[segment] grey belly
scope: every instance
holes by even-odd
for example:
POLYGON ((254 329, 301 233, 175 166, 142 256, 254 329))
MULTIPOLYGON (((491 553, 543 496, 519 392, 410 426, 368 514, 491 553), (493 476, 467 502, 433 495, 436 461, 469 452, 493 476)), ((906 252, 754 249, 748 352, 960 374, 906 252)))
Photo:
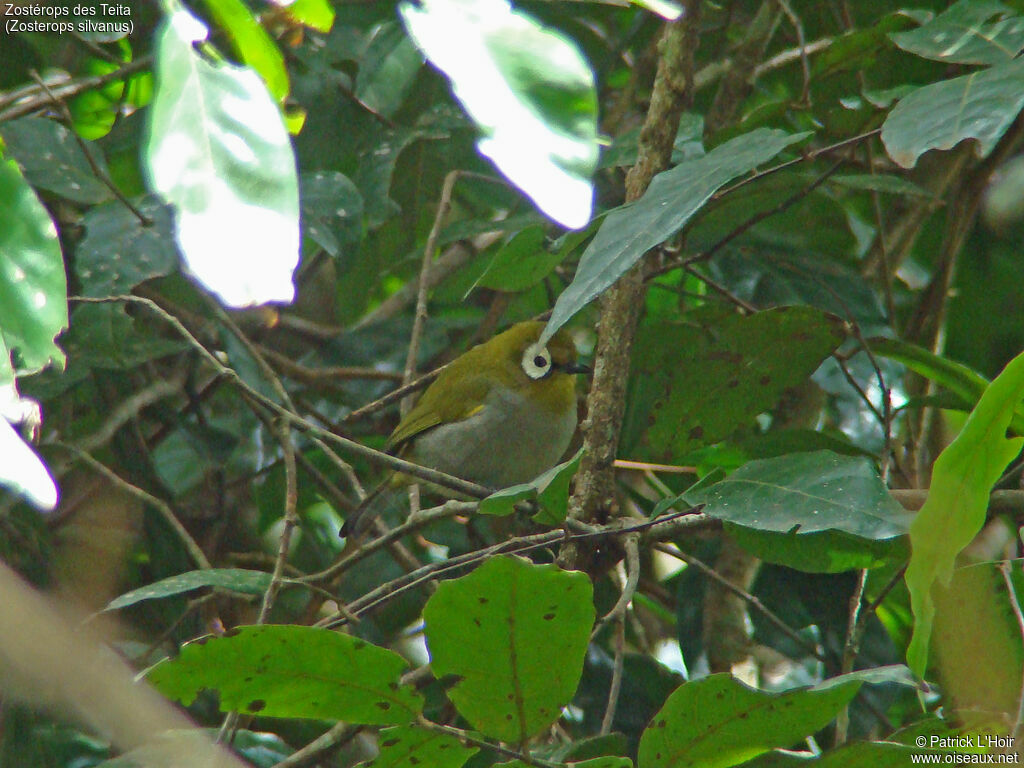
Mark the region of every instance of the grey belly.
POLYGON ((492 488, 501 488, 529 481, 556 464, 569 446, 576 424, 575 408, 559 419, 522 402, 516 395, 506 395, 501 399, 490 398, 482 411, 462 421, 433 428, 417 438, 410 457, 413 461, 492 488))

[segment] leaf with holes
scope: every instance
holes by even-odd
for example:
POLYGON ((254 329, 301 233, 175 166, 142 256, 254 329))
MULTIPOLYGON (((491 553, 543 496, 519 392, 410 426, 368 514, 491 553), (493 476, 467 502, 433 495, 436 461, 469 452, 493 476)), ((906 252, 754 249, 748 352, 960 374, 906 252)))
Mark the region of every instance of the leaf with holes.
POLYGON ((398 725, 414 721, 423 707, 418 692, 398 682, 408 663, 397 654, 348 635, 305 626, 247 626, 221 637, 207 637, 184 645, 178 658, 163 661, 147 671, 147 679, 165 695, 189 705, 203 688, 219 691, 221 711, 234 711, 271 717, 331 719, 359 724, 398 725))
POLYGON ((215 587, 249 595, 262 595, 270 584, 271 574, 261 571, 231 568, 192 571, 166 578, 123 594, 111 601, 103 610, 110 611, 126 607, 145 600, 168 597, 204 587, 215 587))
POLYGON ((376 758, 364 764, 365 768, 415 768, 419 766, 429 766, 429 768, 460 768, 471 757, 478 752, 478 748, 465 745, 456 736, 426 730, 412 726, 398 726, 382 730, 378 739, 379 752, 376 758))
POLYGON ((890 157, 904 168, 914 167, 920 155, 931 149, 949 150, 965 139, 975 139, 978 144, 978 156, 987 157, 1024 107, 1024 59, 1018 58, 999 66, 921 87, 900 100, 889 114, 882 128, 882 140, 890 157))
POLYGON ((82 285, 82 296, 100 297, 128 293, 136 286, 150 279, 167 275, 178 268, 178 252, 174 244, 174 227, 172 210, 153 196, 148 196, 135 204, 139 211, 150 219, 150 224, 142 223, 137 216, 120 202, 113 202, 92 209, 85 214, 82 221, 86 233, 76 249, 75 272, 82 285))
MULTIPOLYGON (((0 126, 0 134, 10 153, 24 170, 25 176, 33 186, 47 190, 77 203, 95 204, 110 200, 113 196, 109 188, 99 180, 74 136, 66 127, 52 120, 34 117, 26 117, 0 126)), ((109 176, 102 153, 91 143, 85 142, 90 155, 102 173, 109 176)))
POLYGON ((493 738, 517 744, 544 730, 559 718, 562 708, 570 702, 578 684, 595 614, 590 580, 584 573, 564 571, 553 565, 534 565, 520 558, 507 556, 491 559, 465 577, 443 582, 424 607, 425 633, 435 676, 456 675, 460 680, 449 690, 449 698, 474 728, 493 738))
POLYGON ((672 462, 697 448, 723 440, 738 428, 748 426, 758 414, 773 407, 786 390, 803 382, 847 336, 841 319, 813 307, 795 306, 770 309, 747 316, 702 313, 690 314, 688 324, 651 323, 640 328, 637 336, 623 438, 623 453, 630 458, 672 462))
POLYGON ((863 682, 896 682, 909 685, 911 681, 902 666, 853 673, 827 680, 817 686, 773 694, 748 687, 728 674, 715 674, 680 686, 669 698, 642 735, 638 755, 638 768, 680 768, 698 765, 702 768, 722 768, 739 764, 771 749, 790 747, 830 723, 837 713, 853 699, 863 682))

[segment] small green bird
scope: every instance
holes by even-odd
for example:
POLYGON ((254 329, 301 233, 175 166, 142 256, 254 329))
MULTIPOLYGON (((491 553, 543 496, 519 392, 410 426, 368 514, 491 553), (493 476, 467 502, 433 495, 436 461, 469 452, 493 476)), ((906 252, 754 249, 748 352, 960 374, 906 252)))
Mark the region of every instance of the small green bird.
MULTIPOLYGON (((415 407, 402 419, 389 438, 385 449, 410 461, 495 489, 529 481, 556 464, 568 447, 577 424, 574 375, 590 370, 577 362, 576 349, 565 330, 558 331, 545 346, 538 344, 544 322, 521 322, 456 358, 425 391, 415 407)), ((358 532, 358 522, 368 504, 364 502, 346 521, 340 535, 358 532)))

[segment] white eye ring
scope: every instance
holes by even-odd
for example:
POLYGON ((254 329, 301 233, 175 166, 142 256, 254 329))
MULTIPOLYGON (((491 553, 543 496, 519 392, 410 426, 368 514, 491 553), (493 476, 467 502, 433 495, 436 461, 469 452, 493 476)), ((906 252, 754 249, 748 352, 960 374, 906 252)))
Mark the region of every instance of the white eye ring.
POLYGON ((534 380, 538 380, 544 377, 550 372, 552 364, 550 354, 546 348, 537 344, 533 344, 525 350, 521 363, 523 370, 530 379, 534 380))

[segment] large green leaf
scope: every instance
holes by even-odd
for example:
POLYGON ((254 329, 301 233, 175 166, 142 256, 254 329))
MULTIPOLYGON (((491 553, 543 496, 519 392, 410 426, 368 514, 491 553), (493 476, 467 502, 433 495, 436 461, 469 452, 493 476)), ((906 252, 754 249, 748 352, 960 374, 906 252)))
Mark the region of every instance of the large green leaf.
POLYGON ((270 584, 271 574, 267 572, 233 568, 192 571, 166 578, 123 594, 108 603, 104 610, 109 611, 129 606, 144 600, 164 598, 203 587, 214 587, 251 595, 262 595, 270 584))
POLYGON ((912 553, 905 577, 914 614, 914 631, 907 653, 909 666, 923 676, 927 665, 928 647, 935 609, 931 591, 934 583, 949 585, 956 557, 973 539, 984 523, 990 492, 1008 463, 1016 457, 1024 444, 1024 438, 1006 438, 1006 431, 1024 394, 1024 352, 1012 360, 987 388, 957 436, 942 452, 934 463, 928 497, 910 527, 912 553))
POLYGON ((75 273, 82 285, 81 295, 98 297, 128 293, 136 286, 149 279, 166 275, 176 271, 178 264, 178 253, 173 240, 174 224, 172 210, 151 195, 135 203, 139 211, 149 218, 151 223, 145 224, 121 202, 113 202, 89 210, 81 220, 86 233, 79 243, 75 253, 75 273))
POLYGON ((177 658, 161 662, 149 670, 146 677, 165 695, 189 704, 205 687, 219 691, 221 709, 271 717, 334 719, 363 724, 405 724, 415 720, 423 704, 417 691, 397 684, 407 664, 398 654, 350 636, 327 630, 301 626, 245 626, 220 637, 208 637, 186 644, 177 658))
POLYGON ((516 557, 492 558, 468 576, 442 583, 424 608, 425 632, 435 676, 456 675, 460 679, 449 692, 450 700, 473 727, 493 738, 519 744, 555 722, 576 691, 595 614, 590 581, 584 573, 563 571, 553 565, 535 565, 516 557))
POLYGON ((818 686, 773 694, 747 687, 729 674, 716 674, 682 685, 672 694, 644 732, 639 747, 637 768, 682 768, 687 765, 705 768, 724 768, 738 764, 774 748, 790 747, 829 723, 841 709, 850 702, 864 681, 862 674, 855 673, 826 681, 818 686))
POLYGON ((623 445, 629 457, 672 462, 697 448, 723 440, 740 427, 749 426, 758 414, 771 408, 788 388, 801 384, 847 336, 841 319, 809 306, 772 308, 747 317, 731 314, 712 317, 696 314, 685 323, 648 324, 640 328, 636 342, 623 445))
POLYGON ((259 77, 250 70, 207 61, 192 45, 206 39, 207 29, 185 10, 175 6, 161 28, 156 40, 156 91, 149 118, 149 137, 142 156, 152 188, 177 207, 177 240, 190 272, 230 306, 244 306, 271 301, 290 301, 294 294, 291 276, 299 255, 298 190, 293 152, 279 110, 259 77))
POLYGON ((961 0, 918 29, 890 34, 890 38, 901 48, 923 57, 945 62, 967 64, 1001 64, 1014 58, 1024 47, 1024 17, 1014 14, 1010 8, 994 0, 961 0))
POLYGON ((58 235, 49 215, 12 160, 0 160, 0 305, 3 309, 0 319, 0 335, 5 349, 4 364, 9 362, 8 352, 14 355, 15 370, 22 373, 37 372, 52 362, 62 366, 65 356, 54 340, 67 325, 66 277, 58 235))
POLYGON ((429 766, 429 768, 460 768, 471 757, 478 752, 478 748, 465 745, 456 736, 426 730, 411 726, 397 726, 381 730, 378 741, 379 751, 377 757, 363 765, 369 768, 414 768, 420 766, 429 766))
POLYGON ((388 22, 373 30, 365 52, 361 58, 356 84, 356 97, 373 112, 390 118, 401 106, 422 67, 423 62, 421 54, 402 26, 396 22, 388 22))
POLYGON ((705 503, 704 513, 726 521, 741 544, 764 559, 806 571, 833 572, 876 565, 888 553, 890 540, 907 532, 911 516, 892 498, 871 464, 864 458, 838 455, 829 451, 814 451, 749 462, 718 483, 682 494, 689 504, 705 503))
MULTIPOLYGON (((0 133, 10 153, 24 169, 25 176, 35 187, 47 190, 74 202, 93 204, 110 200, 113 196, 109 188, 97 177, 84 153, 72 134, 66 127, 52 120, 34 117, 26 117, 0 126, 0 133)), ((102 173, 108 173, 103 155, 92 143, 87 143, 91 157, 102 173)))
POLYGON ((981 158, 988 155, 1024 106, 1024 59, 1018 58, 999 66, 919 88, 898 102, 883 124, 881 137, 890 157, 906 169, 914 166, 921 154, 932 149, 949 149, 966 139, 976 139, 981 158))
POLYGON ((635 203, 618 208, 609 213, 597 234, 582 256, 574 280, 558 299, 544 334, 546 340, 581 308, 610 286, 649 250, 678 232, 718 189, 731 180, 769 160, 787 147, 807 137, 808 133, 792 134, 777 130, 761 128, 728 141, 705 155, 684 161, 673 168, 656 175, 643 197, 635 203))
POLYGON ((557 30, 546 27, 524 12, 512 9, 507 0, 424 0, 418 7, 406 2, 399 7, 410 35, 430 60, 450 78, 455 94, 484 134, 478 145, 480 152, 493 160, 497 167, 549 216, 570 229, 584 227, 591 217, 593 191, 590 178, 597 163, 597 100, 594 75, 575 42, 557 30))

